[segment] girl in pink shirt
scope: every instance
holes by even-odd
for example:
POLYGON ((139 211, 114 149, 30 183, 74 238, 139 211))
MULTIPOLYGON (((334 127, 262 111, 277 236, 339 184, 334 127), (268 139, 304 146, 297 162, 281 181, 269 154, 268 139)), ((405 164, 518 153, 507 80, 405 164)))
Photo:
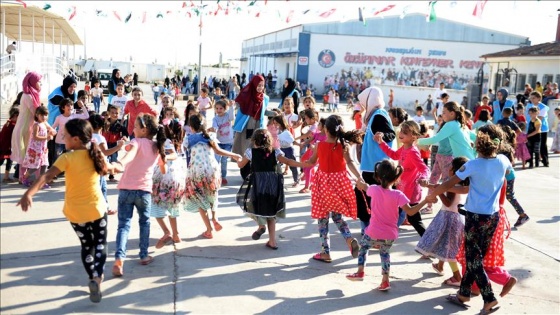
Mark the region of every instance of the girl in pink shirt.
MULTIPOLYGON (((410 201, 410 203, 414 205, 420 201, 422 193, 422 189, 418 181, 429 179, 429 170, 421 158, 419 149, 416 147, 415 143, 420 136, 420 126, 415 122, 410 120, 402 123, 399 136, 402 146, 396 151, 389 147, 383 140, 383 133, 379 132, 375 134, 374 138, 378 143, 383 152, 389 157, 394 160, 399 160, 399 164, 403 169, 402 177, 396 188, 403 192, 410 201)), ((407 215, 408 220, 421 237, 425 231, 420 212, 412 215, 407 215)), ((399 226, 404 218, 404 211, 400 215, 399 226)))
POLYGON ((390 249, 393 243, 398 237, 398 229, 397 222, 399 218, 399 208, 402 208, 408 215, 413 215, 419 211, 428 201, 423 200, 418 204, 411 206, 407 197, 402 191, 391 188, 399 179, 404 173, 404 168, 393 161, 385 159, 375 165, 375 172, 377 179, 382 185, 368 185, 362 180, 358 181, 356 185, 358 189, 366 191, 367 195, 371 196, 371 216, 369 225, 365 229, 364 234, 360 242, 360 248, 358 256, 358 271, 345 277, 352 281, 362 281, 364 277, 364 271, 368 250, 372 247, 379 248, 379 253, 381 258, 382 274, 382 282, 376 289, 383 291, 390 289, 389 277, 390 265, 390 249))
POLYGON ((115 262, 112 271, 114 276, 119 277, 123 275, 123 265, 126 254, 128 236, 134 207, 136 207, 139 217, 140 232, 139 249, 140 265, 149 265, 154 259, 148 255, 150 228, 150 214, 152 202, 152 191, 154 168, 158 164, 162 175, 166 173, 165 154, 164 147, 166 140, 163 126, 158 127, 157 118, 151 115, 140 113, 134 121, 134 132, 135 138, 124 148, 127 152, 123 158, 113 164, 118 172, 124 172, 117 187, 119 191, 118 204, 118 226, 116 242, 115 262), (156 136, 157 142, 151 140, 156 136))

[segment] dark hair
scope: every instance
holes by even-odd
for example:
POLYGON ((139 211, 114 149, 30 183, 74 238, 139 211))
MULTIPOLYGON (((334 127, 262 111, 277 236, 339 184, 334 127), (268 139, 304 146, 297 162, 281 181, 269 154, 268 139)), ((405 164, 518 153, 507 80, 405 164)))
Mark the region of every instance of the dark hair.
POLYGON ((284 115, 278 115, 273 117, 272 116, 272 120, 280 125, 281 132, 287 129, 289 129, 288 124, 288 123, 285 118, 284 115))
POLYGON ((542 94, 538 91, 532 91, 534 92, 530 93, 530 96, 533 96, 539 98, 537 99, 542 99, 542 94))
POLYGON ((490 112, 486 109, 482 109, 479 114, 479 119, 480 121, 487 122, 490 118, 490 112))
POLYGON ((532 107, 528 109, 528 112, 538 113, 538 111, 537 107, 532 107))
POLYGON ((343 149, 347 148, 346 147, 346 142, 354 143, 357 144, 361 144, 363 141, 363 137, 362 139, 363 132, 359 130, 354 130, 346 132, 343 129, 343 122, 342 118, 338 115, 330 115, 325 121, 324 128, 330 135, 335 137, 341 144, 343 149))
POLYGON ((407 121, 409 117, 407 112, 402 108, 398 107, 393 107, 389 109, 388 113, 395 118, 396 118, 398 122, 399 122, 397 126, 404 122, 405 121, 407 121))
POLYGON ((323 126, 324 129, 324 127, 326 122, 326 118, 323 117, 319 119, 319 124, 323 126))
POLYGON ((302 118, 308 117, 306 118, 308 118, 317 120, 318 118, 317 113, 314 109, 308 108, 310 109, 305 109, 303 112, 302 118))
POLYGON ((518 127, 522 130, 526 130, 525 129, 527 126, 526 122, 522 121, 521 121, 517 123, 518 127))
POLYGON ((270 133, 269 133, 267 129, 256 129, 251 137, 251 141, 253 145, 253 147, 263 148, 267 153, 271 153, 273 151, 272 142, 272 137, 270 133))
MULTIPOLYGON (((455 120, 459 123, 461 127, 465 127, 465 118, 463 113, 461 110, 461 106, 456 102, 452 101, 445 104, 444 103, 444 108, 451 112, 454 112, 456 116, 455 120)), ((479 114, 479 118, 480 120, 480 116, 479 114)))
POLYGON ((465 109, 464 112, 465 118, 468 119, 472 118, 473 114, 472 113, 469 109, 465 109))
POLYGON ((14 101, 12 105, 12 106, 16 105, 20 105, 22 94, 23 96, 23 91, 22 91, 18 93, 15 100, 14 101))
POLYGON ((68 136, 73 137, 78 137, 83 145, 89 145, 88 153, 93 162, 94 168, 97 173, 102 176, 106 174, 107 170, 105 161, 105 157, 99 149, 98 144, 92 141, 93 129, 91 125, 87 120, 83 119, 79 119, 75 118, 77 119, 72 119, 67 122, 64 127, 68 136))
POLYGON ((401 132, 405 134, 411 133, 412 135, 417 137, 421 136, 421 129, 420 125, 413 120, 407 120, 401 124, 401 132))
POLYGON ((376 163, 374 167, 376 177, 379 182, 384 189, 387 189, 397 181, 404 171, 402 167, 392 160, 387 159, 383 159, 382 161, 376 163))
POLYGON ((523 110, 524 108, 523 102, 522 104, 521 102, 516 105, 516 110, 521 110, 519 109, 523 110))
MULTIPOLYGON (((465 157, 461 156, 462 157, 457 157, 452 160, 451 167, 453 174, 454 174, 469 160, 465 157)), ((470 181, 468 177, 458 183, 463 186, 468 186, 470 183, 470 181)), ((447 193, 448 197, 451 197, 449 192, 447 193)))
MULTIPOLYGON (((71 109, 73 108, 74 102, 69 98, 65 98, 61 100, 59 104, 59 109, 63 109, 62 108, 67 106, 71 109)), ((64 111, 60 111, 62 115, 63 112, 64 111)))
POLYGON ((89 122, 94 131, 99 129, 103 127, 104 125, 104 120, 101 115, 97 114, 93 114, 95 115, 91 115, 88 119, 89 122))
POLYGON ((426 122, 422 121, 424 122, 419 123, 420 131, 420 135, 426 135, 428 131, 428 128, 426 122))
POLYGON ((169 122, 169 124, 163 126, 165 137, 170 140, 171 140, 173 144, 176 151, 180 148, 182 142, 183 136, 183 130, 181 125, 177 119, 174 119, 169 122))
POLYGON ((445 99, 443 98, 449 97, 449 94, 445 93, 443 93, 440 95, 440 99, 445 99))
POLYGON ((499 126, 493 124, 489 124, 483 126, 478 129, 476 140, 476 149, 479 154, 484 157, 492 157, 504 148, 502 148, 505 144, 505 138, 504 134, 502 130, 499 126))
POLYGON ((417 106, 416 109, 416 111, 423 111, 423 107, 421 106, 417 106))
POLYGON ((503 116, 511 116, 513 112, 513 109, 511 107, 507 107, 503 109, 502 112, 503 116))
POLYGON ((138 92, 140 92, 143 96, 143 91, 140 87, 136 86, 132 89, 131 93, 138 92))
MULTIPOLYGON (((512 164, 514 163, 513 158, 513 150, 516 146, 516 139, 517 135, 510 126, 506 125, 500 125, 504 134, 504 139, 511 148, 512 150, 512 155, 510 161, 512 164)), ((500 151, 499 153, 507 155, 507 154, 500 151)))
POLYGON ((15 117, 15 116, 19 116, 19 108, 16 106, 12 107, 11 107, 9 111, 9 118, 11 119, 15 117))
POLYGON ((216 101, 214 105, 215 106, 221 106, 225 109, 229 108, 228 107, 228 105, 226 101, 222 99, 221 99, 217 101, 216 101))
POLYGON ((195 114, 197 115, 190 116, 189 119, 189 125, 195 133, 196 132, 202 132, 204 138, 209 139, 210 139, 210 137, 206 129, 205 124, 205 118, 200 114, 195 114))
POLYGON ((190 126, 189 121, 189 112, 192 110, 196 110, 195 106, 192 104, 188 104, 185 110, 185 118, 184 125, 186 126, 190 126))
POLYGON ((201 93, 208 93, 208 89, 205 87, 203 87, 200 89, 201 93))
POLYGON ((124 84, 123 83, 119 83, 115 86, 118 87, 123 87, 124 89, 124 84))
POLYGON ((48 109, 44 105, 40 105, 36 110, 34 116, 34 120, 37 121, 38 121, 37 118, 38 115, 48 115, 48 109))
POLYGON ((79 90, 77 94, 77 97, 78 99, 82 97, 87 96, 86 92, 84 91, 86 90, 79 90))
POLYGON ((160 155, 163 160, 165 159, 165 155, 164 146, 166 139, 167 139, 165 135, 163 126, 159 126, 157 122, 155 117, 149 114, 140 113, 137 117, 136 120, 140 123, 141 127, 148 129, 148 135, 152 138, 156 135, 156 143, 157 149, 160 155))

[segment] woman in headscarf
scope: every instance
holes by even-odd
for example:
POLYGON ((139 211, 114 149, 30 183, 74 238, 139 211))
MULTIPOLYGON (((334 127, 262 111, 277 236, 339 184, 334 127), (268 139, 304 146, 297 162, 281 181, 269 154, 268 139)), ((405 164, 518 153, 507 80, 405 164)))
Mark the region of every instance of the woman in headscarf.
POLYGON ((12 135, 11 144, 12 150, 10 159, 19 165, 19 182, 22 183, 22 178, 25 173, 25 169, 21 167, 25 156, 31 133, 31 130, 34 119, 35 111, 41 104, 40 100, 41 82, 42 76, 35 72, 29 72, 24 78, 22 83, 23 91, 19 107, 19 115, 12 135))
MULTIPOLYGON (((242 155, 245 153, 246 149, 251 147, 251 140, 254 130, 264 128, 265 124, 264 117, 269 101, 269 97, 264 94, 265 88, 265 81, 264 77, 260 75, 256 75, 251 80, 240 92, 235 101, 240 106, 236 116, 233 129, 235 133, 232 152, 242 155)), ((244 179, 249 174, 250 168, 250 162, 245 167, 241 169, 241 174, 244 179)))
POLYGON ((109 92, 108 99, 108 106, 111 105, 111 101, 113 97, 117 95, 117 93, 116 89, 118 84, 120 83, 125 84, 125 81, 121 76, 120 70, 115 68, 116 69, 113 69, 111 78, 108 82, 108 88, 109 92))
MULTIPOLYGON (((369 87, 362 91, 358 96, 358 102, 366 108, 363 118, 363 125, 362 129, 365 133, 364 140, 361 148, 361 152, 358 152, 360 158, 360 169, 362 173, 362 177, 367 184, 379 184, 375 178, 375 167, 376 163, 389 158, 381 149, 376 141, 374 141, 374 136, 378 131, 384 134, 383 139, 390 147, 396 136, 389 114, 384 108, 385 104, 382 91, 377 87, 369 87)), ((371 199, 360 190, 355 188, 357 203, 357 213, 362 225, 362 230, 369 224, 370 216, 368 209, 371 199)))
POLYGON ((289 78, 287 78, 284 83, 283 88, 281 94, 281 101, 279 107, 281 110, 283 105, 285 97, 292 97, 294 101, 294 112, 298 114, 299 97, 299 93, 296 88, 296 83, 293 79, 289 78))
MULTIPOLYGON (((63 99, 67 98, 71 99, 74 104, 77 100, 77 95, 76 91, 77 83, 75 79, 70 76, 65 77, 62 86, 58 87, 52 91, 48 98, 48 109, 49 113, 48 118, 48 123, 50 126, 53 125, 56 119, 60 114, 59 104, 63 99)), ((48 142, 48 155, 49 165, 52 165, 56 159, 56 152, 55 143, 54 139, 48 142)))
POLYGON ((515 112, 514 104, 515 106, 515 101, 507 99, 508 93, 509 93, 507 89, 503 88, 502 88, 498 90, 497 95, 497 99, 493 102, 492 119, 493 123, 497 125, 498 121, 502 119, 502 112, 504 108, 508 107, 512 108, 513 112, 515 112))

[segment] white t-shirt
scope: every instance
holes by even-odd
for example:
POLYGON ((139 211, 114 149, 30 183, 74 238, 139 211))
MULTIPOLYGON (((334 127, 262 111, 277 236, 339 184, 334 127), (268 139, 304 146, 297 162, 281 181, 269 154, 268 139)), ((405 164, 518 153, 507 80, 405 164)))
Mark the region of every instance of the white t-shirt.
POLYGON ((203 112, 207 111, 206 107, 208 106, 210 102, 210 98, 208 97, 204 97, 199 96, 197 100, 199 109, 199 111, 203 112))
POLYGON ((93 98, 94 97, 101 97, 103 92, 103 89, 101 87, 97 88, 93 87, 94 88, 91 88, 90 92, 93 98))
POLYGON ((413 116, 413 120, 417 123, 420 124, 422 122, 426 121, 426 118, 424 116, 420 116, 417 115, 413 116))
POLYGON ((216 136, 218 140, 221 144, 233 144, 233 131, 231 123, 230 116, 226 113, 222 116, 214 116, 212 126, 216 132, 216 136))
POLYGON ((294 139, 292 135, 288 130, 284 130, 284 131, 279 134, 278 133, 278 138, 280 145, 281 148, 288 148, 293 147, 293 145, 294 139))
POLYGON ((98 133, 93 133, 92 136, 92 142, 98 143, 96 144, 99 146, 101 146, 102 143, 105 143, 105 147, 107 147, 107 142, 105 137, 98 133))
POLYGON ((292 127, 293 129, 294 124, 298 123, 299 117, 298 115, 294 113, 290 114, 285 114, 285 113, 283 114, 285 118, 288 123, 289 127, 292 127))
POLYGON ((122 119, 124 112, 124 108, 128 99, 125 95, 124 95, 120 97, 118 96, 113 96, 112 100, 111 101, 111 105, 112 105, 119 108, 119 119, 122 119))
POLYGON ((442 115, 443 106, 443 103, 441 99, 441 95, 444 93, 447 93, 446 89, 437 89, 435 93, 434 93, 436 100, 436 108, 437 108, 436 112, 436 116, 438 116, 442 115))

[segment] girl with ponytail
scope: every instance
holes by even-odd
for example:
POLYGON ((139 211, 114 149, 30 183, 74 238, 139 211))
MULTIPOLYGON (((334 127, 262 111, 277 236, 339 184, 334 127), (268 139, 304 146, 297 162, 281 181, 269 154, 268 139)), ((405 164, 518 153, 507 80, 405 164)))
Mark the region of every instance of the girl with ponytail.
POLYGON ((90 300, 95 303, 101 302, 101 283, 103 279, 104 269, 107 253, 107 206, 100 187, 100 178, 114 167, 107 164, 104 156, 99 149, 97 144, 92 141, 93 130, 88 120, 78 119, 71 119, 65 125, 65 146, 68 151, 60 156, 53 165, 46 173, 41 175, 25 193, 19 202, 23 211, 28 211, 32 204, 32 198, 38 190, 62 172, 65 172, 65 199, 63 212, 78 236, 82 247, 81 252, 81 259, 89 278, 90 300))

